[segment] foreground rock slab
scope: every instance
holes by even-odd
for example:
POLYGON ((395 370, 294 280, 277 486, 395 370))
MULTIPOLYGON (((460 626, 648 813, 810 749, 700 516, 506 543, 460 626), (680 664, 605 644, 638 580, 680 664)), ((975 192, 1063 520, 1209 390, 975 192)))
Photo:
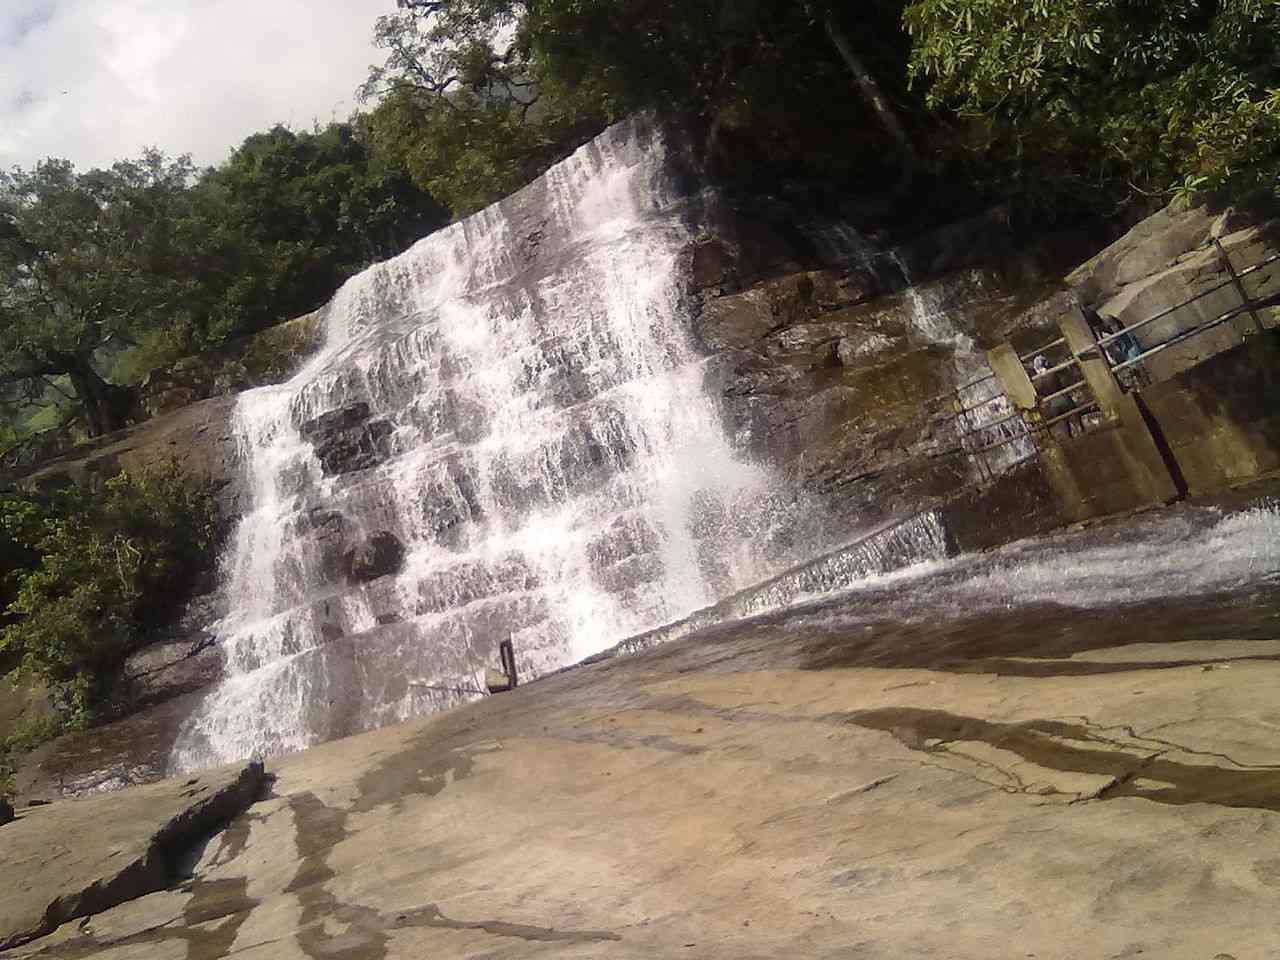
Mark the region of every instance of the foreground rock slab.
MULTIPOLYGON (((441 958, 830 958, 1159 957, 1163 960, 1271 960, 1280 941, 1280 787, 1280 636, 1131 644, 920 668, 856 666, 816 670, 805 644, 771 647, 766 626, 738 630, 729 641, 677 644, 568 673, 431 719, 328 744, 279 762, 273 793, 206 845, 189 881, 75 922, 9 955, 26 958, 441 958)), ((140 790, 116 795, 111 804, 137 803, 140 790)))
POLYGON ((0 900, 0 949, 17 946, 51 932, 65 922, 101 912, 170 885, 186 851, 204 837, 223 826, 249 806, 264 789, 264 773, 261 763, 239 768, 229 768, 82 801, 67 801, 27 808, 0 833, 0 866, 4 879, 0 900))

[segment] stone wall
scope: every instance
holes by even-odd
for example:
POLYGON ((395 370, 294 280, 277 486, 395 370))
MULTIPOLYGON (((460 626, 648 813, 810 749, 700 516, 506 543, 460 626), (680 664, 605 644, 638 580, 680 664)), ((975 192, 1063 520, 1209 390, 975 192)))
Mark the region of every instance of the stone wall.
POLYGON ((942 506, 943 521, 957 551, 963 553, 976 552, 1060 528, 1075 519, 1070 504, 1065 503, 1046 472, 1045 465, 1038 459, 1032 458, 985 485, 969 487, 942 506))
MULTIPOLYGON (((1065 277, 1081 304, 1125 327, 1173 308, 1206 291, 1208 295, 1133 332, 1143 349, 1155 347, 1184 331, 1217 318, 1242 305, 1240 293, 1224 271, 1222 256, 1212 241, 1215 237, 1238 272, 1260 263, 1280 246, 1280 223, 1254 223, 1232 208, 1216 213, 1204 207, 1185 209, 1172 205, 1144 221, 1112 245, 1065 277)), ((1158 383, 1241 343, 1246 335, 1258 329, 1252 317, 1245 314, 1143 361, 1145 381, 1158 383)), ((1243 284, 1250 298, 1263 299, 1280 294, 1280 264, 1273 264, 1246 277, 1243 284)), ((1264 324, 1274 325, 1279 318, 1275 309, 1264 311, 1264 324)))
POLYGON ((1248 337, 1244 343, 1172 378, 1144 390, 1140 395, 1176 461, 1187 490, 1193 494, 1209 492, 1280 468, 1280 331, 1272 330, 1263 335, 1248 337))

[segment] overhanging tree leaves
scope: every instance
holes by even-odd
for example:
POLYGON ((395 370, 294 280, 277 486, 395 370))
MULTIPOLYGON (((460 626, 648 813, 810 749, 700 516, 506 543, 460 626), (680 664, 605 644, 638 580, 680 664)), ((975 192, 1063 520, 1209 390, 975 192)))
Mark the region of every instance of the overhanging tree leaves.
POLYGON ((98 368, 100 351, 112 343, 128 344, 142 331, 167 322, 184 307, 196 281, 181 271, 174 226, 193 170, 188 159, 170 160, 154 150, 135 161, 120 161, 110 169, 78 174, 67 161, 47 160, 29 171, 18 169, 0 175, 0 385, 20 388, 32 400, 44 395, 51 378, 65 378, 82 411, 89 434, 100 435, 123 425, 129 408, 129 391, 104 379, 98 368))
POLYGON ((398 0, 399 12, 377 19, 374 42, 388 53, 384 65, 373 69, 360 92, 365 101, 381 101, 365 120, 375 151, 391 165, 407 170, 416 184, 447 205, 455 216, 470 213, 517 189, 602 128, 608 117, 589 85, 561 85, 532 56, 527 5, 509 0, 398 0))
POLYGON ((1157 191, 1198 186, 1275 189, 1280 157, 1280 4, 1272 0, 1169 0, 1155 3, 1126 0, 1044 0, 1032 4, 991 0, 915 0, 904 13, 913 42, 911 70, 917 81, 927 83, 930 106, 985 119, 1017 154, 1039 160, 1054 154, 1078 158, 1078 166, 1097 179, 1157 191))
POLYGON ((459 213, 467 213, 528 181, 606 123, 639 109, 684 110, 709 120, 713 145, 728 157, 747 147, 759 164, 781 159, 823 172, 892 161, 894 152, 911 160, 912 145, 889 99, 902 94, 907 54, 899 0, 873 0, 851 11, 833 0, 571 0, 399 0, 400 12, 378 20, 374 37, 388 53, 385 65, 374 70, 362 92, 366 99, 382 99, 369 121, 377 144, 459 213), (858 66, 850 83, 850 60, 858 66))

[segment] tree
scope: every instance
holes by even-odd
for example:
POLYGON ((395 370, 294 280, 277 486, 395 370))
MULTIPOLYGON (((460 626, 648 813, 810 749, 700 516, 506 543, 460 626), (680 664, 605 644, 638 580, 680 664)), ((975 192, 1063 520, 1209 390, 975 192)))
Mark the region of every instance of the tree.
POLYGON ((887 151, 912 156, 911 142, 889 99, 901 93, 907 53, 899 21, 902 3, 872 0, 851 17, 840 3, 816 0, 808 4, 772 0, 405 0, 400 0, 400 13, 379 19, 374 36, 388 54, 385 65, 373 71, 363 91, 367 99, 382 98, 371 119, 375 141, 459 213, 477 208, 532 178, 606 124, 640 108, 690 112, 709 121, 712 147, 731 137, 720 153, 738 163, 789 164, 825 173, 884 163, 887 151))
POLYGON ((821 23, 835 48, 848 68, 864 99, 886 131, 897 144, 905 160, 904 169, 909 173, 919 163, 914 146, 897 112, 884 94, 882 86, 873 71, 869 69, 863 56, 856 49, 848 34, 842 27, 834 10, 817 11, 813 2, 806 2, 806 8, 814 19, 821 23))
POLYGON ((319 307, 346 278, 375 261, 394 255, 447 220, 447 214, 434 198, 414 185, 407 173, 372 155, 362 130, 353 124, 336 123, 312 132, 295 132, 283 126, 249 136, 222 166, 206 172, 193 191, 193 210, 199 211, 200 225, 192 231, 206 239, 192 239, 192 247, 209 251, 199 270, 208 298, 201 337, 207 342, 261 328, 319 307))
POLYGON ((1037 3, 999 3, 994 0, 917 0, 907 7, 903 19, 913 41, 910 69, 916 82, 927 87, 930 106, 984 121, 1008 151, 1040 164, 1065 161, 1096 181, 1126 183, 1148 192, 1184 187, 1265 187, 1275 192, 1280 161, 1280 5, 1272 0, 1173 0, 1137 3, 1126 0, 1049 0, 1037 3))
POLYGON ((0 662, 17 661, 21 669, 62 691, 72 725, 82 725, 93 719, 92 710, 124 658, 143 643, 147 631, 163 624, 200 576, 210 568, 219 540, 215 503, 209 483, 188 478, 174 464, 134 473, 121 473, 93 491, 69 485, 39 499, 22 495, 0 496, 0 544, 12 549, 0 566, 7 605, 0 619, 0 662))
POLYGON ((559 84, 535 63, 528 42, 526 5, 512 0, 398 0, 399 13, 380 17, 375 26, 375 43, 388 52, 384 66, 373 68, 360 93, 365 102, 380 101, 364 122, 377 156, 390 166, 406 170, 417 184, 444 203, 456 217, 470 213, 514 191, 602 129, 608 118, 588 87, 559 84))
POLYGON ((88 433, 96 436, 123 426, 130 403, 129 391, 106 380, 98 370, 98 357, 105 347, 130 343, 140 332, 167 322, 184 307, 196 281, 181 271, 174 227, 193 168, 187 158, 171 160, 156 151, 147 151, 138 161, 120 161, 110 169, 77 174, 70 162, 50 159, 27 171, 20 168, 0 175, 0 385, 20 389, 28 399, 40 399, 54 379, 63 378, 83 413, 88 433))

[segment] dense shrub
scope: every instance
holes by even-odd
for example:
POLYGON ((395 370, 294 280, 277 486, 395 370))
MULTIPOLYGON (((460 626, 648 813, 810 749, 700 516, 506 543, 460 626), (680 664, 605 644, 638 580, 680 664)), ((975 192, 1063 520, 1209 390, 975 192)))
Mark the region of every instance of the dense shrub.
POLYGON ((174 465, 164 468, 118 474, 97 491, 68 486, 42 501, 13 497, 0 501, 0 529, 29 559, 9 572, 12 596, 5 612, 6 624, 0 631, 0 657, 51 686, 58 693, 66 724, 81 727, 89 723, 108 683, 125 658, 144 641, 147 631, 163 623, 214 559, 217 535, 215 506, 209 484, 193 482, 174 465))

